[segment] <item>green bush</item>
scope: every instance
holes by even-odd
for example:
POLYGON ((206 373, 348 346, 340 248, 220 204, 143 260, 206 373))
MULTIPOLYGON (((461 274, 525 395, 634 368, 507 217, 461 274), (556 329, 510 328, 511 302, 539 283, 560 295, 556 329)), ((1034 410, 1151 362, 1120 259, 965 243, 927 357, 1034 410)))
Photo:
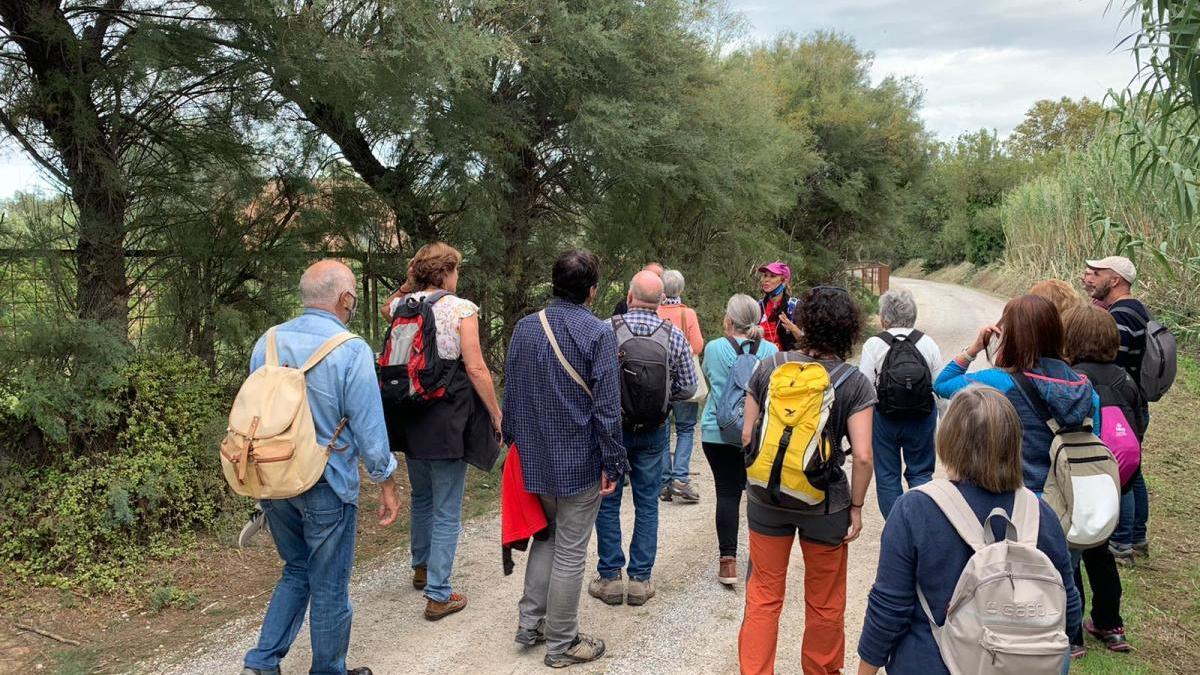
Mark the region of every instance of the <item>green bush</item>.
POLYGON ((200 361, 179 353, 139 357, 121 371, 129 384, 126 394, 129 415, 112 448, 78 455, 63 453, 60 460, 42 464, 0 466, 0 573, 57 586, 77 585, 108 590, 137 563, 178 553, 191 542, 196 530, 214 523, 228 496, 213 443, 219 436, 226 398, 200 361))
POLYGON ((1005 247, 1005 232, 998 208, 992 207, 978 212, 968 226, 966 235, 967 243, 966 256, 968 261, 975 265, 986 265, 1000 259, 1003 255, 1005 247))

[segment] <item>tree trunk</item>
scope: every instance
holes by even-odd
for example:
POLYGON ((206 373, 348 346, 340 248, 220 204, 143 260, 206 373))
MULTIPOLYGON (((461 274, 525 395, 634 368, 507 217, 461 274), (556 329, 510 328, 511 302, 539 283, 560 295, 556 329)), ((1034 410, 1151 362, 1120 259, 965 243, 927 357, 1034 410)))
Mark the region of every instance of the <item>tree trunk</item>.
POLYGON ((538 174, 538 159, 533 147, 527 145, 515 151, 516 163, 504 173, 507 183, 504 195, 507 217, 501 225, 504 255, 502 266, 504 277, 501 293, 501 315, 503 323, 503 343, 506 350, 517 321, 529 311, 530 262, 528 252, 528 246, 538 214, 538 206, 540 195, 540 184, 538 174))

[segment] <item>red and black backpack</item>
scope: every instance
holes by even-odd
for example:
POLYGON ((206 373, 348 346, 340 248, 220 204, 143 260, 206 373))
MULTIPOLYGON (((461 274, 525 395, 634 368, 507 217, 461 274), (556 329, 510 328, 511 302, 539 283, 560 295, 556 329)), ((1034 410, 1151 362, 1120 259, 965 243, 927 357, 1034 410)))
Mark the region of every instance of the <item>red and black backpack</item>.
POLYGON ((422 298, 410 296, 403 299, 393 314, 391 323, 385 335, 383 348, 378 360, 378 369, 382 400, 386 411, 391 412, 424 408, 447 397, 447 386, 454 374, 458 359, 441 359, 437 347, 437 330, 432 306, 450 293, 446 291, 439 291, 422 298))

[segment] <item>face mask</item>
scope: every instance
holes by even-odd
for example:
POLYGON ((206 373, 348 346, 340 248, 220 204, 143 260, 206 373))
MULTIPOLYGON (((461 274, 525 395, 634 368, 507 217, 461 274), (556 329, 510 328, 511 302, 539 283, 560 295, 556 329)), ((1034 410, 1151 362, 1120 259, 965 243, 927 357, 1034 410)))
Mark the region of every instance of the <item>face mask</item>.
POLYGON ((785 283, 781 282, 769 295, 774 296, 779 296, 784 292, 785 288, 785 283))
POLYGON ((358 300, 357 296, 352 296, 354 299, 353 303, 349 311, 349 315, 346 321, 347 325, 351 324, 354 320, 356 316, 358 307, 358 300))

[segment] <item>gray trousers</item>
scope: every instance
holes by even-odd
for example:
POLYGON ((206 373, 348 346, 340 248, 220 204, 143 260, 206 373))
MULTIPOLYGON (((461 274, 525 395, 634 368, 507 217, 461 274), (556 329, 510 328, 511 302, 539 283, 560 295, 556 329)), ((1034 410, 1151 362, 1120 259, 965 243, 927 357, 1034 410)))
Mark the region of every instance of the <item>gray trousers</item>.
POLYGON ((549 536, 544 540, 534 539, 531 545, 526 571, 523 596, 519 602, 519 625, 524 628, 535 628, 543 618, 548 654, 560 654, 567 650, 578 633, 578 611, 588 547, 601 501, 598 484, 579 493, 568 497, 539 496, 549 524, 549 536))

